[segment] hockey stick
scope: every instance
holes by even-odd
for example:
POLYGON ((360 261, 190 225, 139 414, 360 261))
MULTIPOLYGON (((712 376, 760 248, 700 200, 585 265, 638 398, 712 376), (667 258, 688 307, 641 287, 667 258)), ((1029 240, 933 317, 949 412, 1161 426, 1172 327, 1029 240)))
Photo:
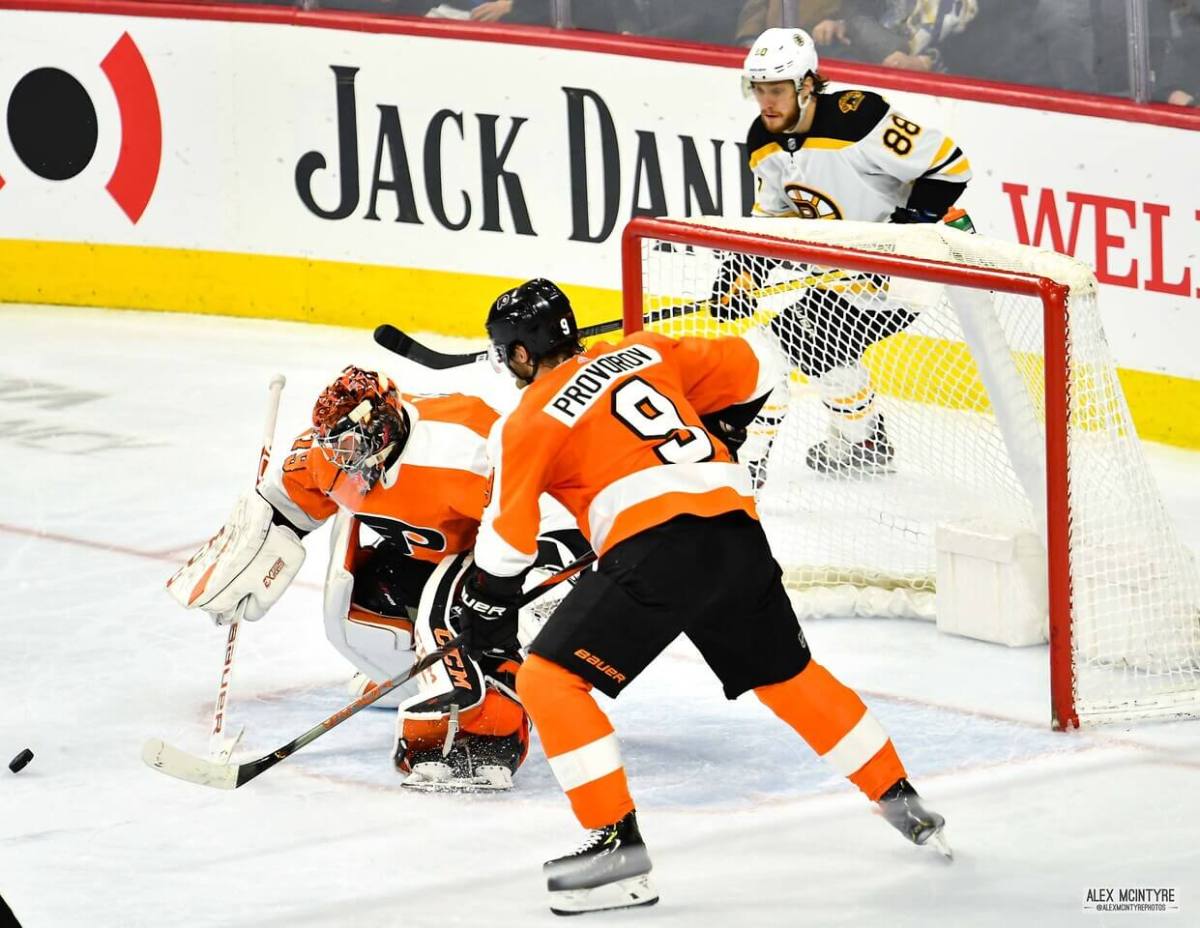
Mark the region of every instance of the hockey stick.
MULTIPOLYGON (((221 789, 236 789, 288 757, 439 661, 463 642, 465 634, 460 634, 416 662, 409 670, 378 685, 299 736, 271 753, 257 759, 236 765, 215 762, 183 752, 156 738, 149 739, 143 747, 142 758, 147 765, 166 774, 200 785, 221 789)), ((554 586, 592 564, 596 559, 595 553, 589 552, 523 595, 517 604, 518 608, 529 604, 554 586)))
MULTIPOLYGON (((234 659, 240 626, 249 601, 247 596, 238 603, 228 631, 224 655, 224 661, 216 699, 214 704, 209 744, 209 754, 217 761, 226 764, 244 733, 244 727, 239 727, 233 736, 226 736, 226 713, 234 659)), ((269 464, 281 395, 286 379, 283 374, 274 374, 269 385, 269 399, 260 454, 255 481, 256 486, 261 482, 269 464)))
MULTIPOLYGON (((488 350, 464 353, 444 353, 424 345, 396 327, 385 323, 374 329, 374 341, 382 347, 427 368, 438 370, 450 369, 488 360, 488 350)), ((801 289, 819 286, 845 277, 845 271, 836 270, 748 291, 747 296, 757 299, 801 289)), ((642 323, 651 324, 692 314, 712 306, 711 301, 706 299, 667 307, 644 314, 642 323)), ((620 330, 625 326, 623 320, 610 320, 581 328, 578 333, 581 340, 620 330)))

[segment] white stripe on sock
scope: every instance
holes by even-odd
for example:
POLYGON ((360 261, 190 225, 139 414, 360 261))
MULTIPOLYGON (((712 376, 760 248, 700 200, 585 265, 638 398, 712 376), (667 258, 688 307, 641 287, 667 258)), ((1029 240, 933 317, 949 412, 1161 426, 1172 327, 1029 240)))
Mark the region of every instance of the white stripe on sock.
POLYGON ((598 779, 622 767, 617 739, 614 732, 599 739, 576 749, 548 759, 551 767, 562 789, 568 791, 598 779))
POLYGON ((867 709, 857 724, 832 748, 822 756, 841 776, 848 777, 860 770, 888 741, 888 734, 867 709))

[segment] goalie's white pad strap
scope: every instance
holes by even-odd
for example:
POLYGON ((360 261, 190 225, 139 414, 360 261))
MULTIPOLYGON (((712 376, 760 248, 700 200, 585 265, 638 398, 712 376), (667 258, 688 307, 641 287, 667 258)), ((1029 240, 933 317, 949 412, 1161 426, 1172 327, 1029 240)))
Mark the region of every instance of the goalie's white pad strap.
POLYGON ((249 597, 244 617, 249 620, 259 619, 279 598, 300 569, 305 557, 305 550, 295 532, 287 527, 272 524, 273 510, 270 504, 254 490, 240 497, 229 519, 219 532, 203 546, 168 583, 168 591, 183 607, 204 609, 222 623, 231 620, 239 601, 249 597))

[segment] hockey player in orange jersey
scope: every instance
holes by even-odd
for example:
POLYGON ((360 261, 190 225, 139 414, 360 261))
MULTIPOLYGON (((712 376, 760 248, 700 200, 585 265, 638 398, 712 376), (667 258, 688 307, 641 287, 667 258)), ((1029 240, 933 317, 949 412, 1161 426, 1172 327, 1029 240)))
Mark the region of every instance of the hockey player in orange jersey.
POLYGON ((582 577, 532 643, 517 677, 517 690, 540 735, 548 760, 588 836, 578 851, 545 864, 553 912, 564 914, 649 904, 658 900, 612 726, 589 692, 593 687, 614 698, 680 633, 686 634, 721 681, 728 699, 750 690, 881 809, 887 820, 913 843, 942 842, 943 817, 924 809, 886 732, 858 697, 812 658, 757 517, 749 474, 733 458, 745 428, 784 371, 770 335, 753 330, 743 338, 675 339, 645 332, 583 351, 568 298, 549 280, 533 280, 498 297, 486 321, 496 360, 524 386, 519 405, 492 435, 493 488, 476 543, 476 564, 462 592, 472 634, 497 635, 493 627, 512 620, 510 606, 519 591, 518 577, 536 555, 539 495, 549 492, 572 512, 600 557, 598 568, 582 577))
MULTIPOLYGON (((171 583, 172 592, 211 614, 219 625, 231 620, 238 601, 251 597, 244 618, 257 620, 278 600, 305 558, 301 538, 333 518, 331 556, 325 587, 325 624, 331 643, 356 666, 355 695, 376 681, 402 674, 414 661, 416 651, 435 650, 446 637, 456 635, 455 590, 468 568, 489 482, 486 437, 499 415, 480 399, 464 395, 420 396, 400 394, 394 382, 380 373, 350 366, 320 394, 313 412, 313 426, 299 436, 281 467, 268 473, 256 492, 243 497, 226 530, 231 541, 215 560, 191 562, 171 583), (208 592, 196 597, 194 577, 204 577, 208 592), (364 544, 364 531, 378 536, 374 544, 364 544), (269 586, 257 581, 271 573, 269 586)), ((506 789, 528 749, 528 722, 513 688, 520 655, 516 634, 466 653, 457 651, 384 699, 399 709, 393 758, 411 788, 506 789)), ((565 528, 540 538, 540 564, 549 571, 572 560, 587 548, 577 530, 565 528)))

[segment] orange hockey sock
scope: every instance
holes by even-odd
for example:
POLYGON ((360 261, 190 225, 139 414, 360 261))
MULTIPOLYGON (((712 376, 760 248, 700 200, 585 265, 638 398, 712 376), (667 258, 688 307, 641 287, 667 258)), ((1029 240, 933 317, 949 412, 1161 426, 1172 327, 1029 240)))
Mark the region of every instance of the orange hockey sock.
POLYGON ((551 768, 570 801, 577 818, 585 828, 598 828, 618 821, 634 809, 612 724, 590 694, 591 685, 575 674, 537 655, 530 655, 517 674, 517 692, 539 735, 551 768))
POLYGON ((855 692, 840 682, 826 669, 814 660, 799 674, 786 681, 756 688, 755 693, 774 713, 790 725, 814 750, 874 801, 898 780, 906 776, 904 768, 887 733, 875 719, 855 692))

